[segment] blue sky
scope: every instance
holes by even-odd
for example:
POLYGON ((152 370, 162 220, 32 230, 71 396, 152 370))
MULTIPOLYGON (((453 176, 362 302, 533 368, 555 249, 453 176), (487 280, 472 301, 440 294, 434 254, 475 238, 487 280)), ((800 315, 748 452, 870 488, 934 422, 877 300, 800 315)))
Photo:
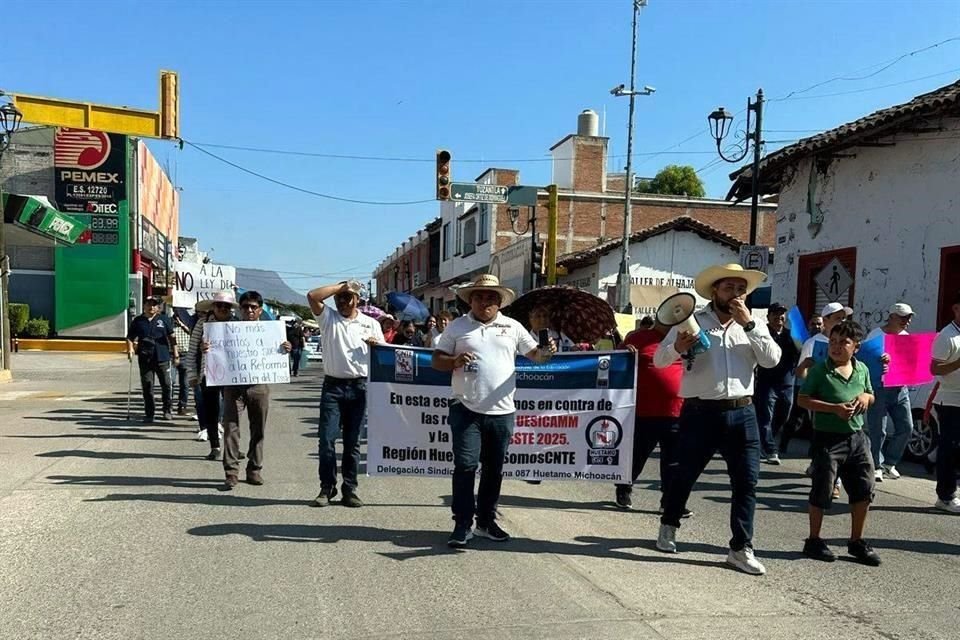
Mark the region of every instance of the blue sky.
MULTIPOLYGON (((546 185, 550 180, 549 146, 575 130, 577 114, 586 107, 605 114, 611 154, 608 170, 622 170, 626 148, 627 100, 610 97, 608 89, 629 79, 630 0, 390 2, 25 2, 15 0, 4 15, 22 17, 29 28, 5 29, 2 89, 155 109, 159 68, 174 69, 182 76, 182 136, 190 142, 317 153, 414 159, 426 162, 346 160, 211 148, 212 152, 252 170, 313 191, 355 199, 398 202, 433 198, 433 152, 440 147, 451 149, 455 180, 471 180, 489 165, 520 168, 523 184, 546 185)), ((877 75, 860 80, 835 81, 786 100, 769 102, 764 125, 769 149, 960 79, 960 40, 910 56, 881 71, 881 66, 908 52, 960 35, 960 4, 953 0, 800 2, 651 0, 639 23, 638 83, 657 87, 656 95, 638 99, 634 171, 650 176, 667 163, 691 164, 702 171, 709 196, 724 197, 733 165, 715 162, 705 116, 719 104, 738 112, 759 86, 773 100, 837 76, 877 75)), ((181 188, 181 233, 198 237, 220 263, 278 270, 296 290, 352 276, 365 280, 377 262, 439 212, 434 201, 410 206, 360 205, 321 199, 260 180, 191 149, 153 141, 150 146, 181 188)))

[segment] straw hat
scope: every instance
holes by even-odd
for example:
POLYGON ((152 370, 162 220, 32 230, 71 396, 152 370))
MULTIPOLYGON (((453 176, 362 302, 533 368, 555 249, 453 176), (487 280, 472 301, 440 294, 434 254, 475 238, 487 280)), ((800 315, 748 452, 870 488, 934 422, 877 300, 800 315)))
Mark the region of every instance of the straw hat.
POLYGON ((468 304, 470 303, 470 297, 473 292, 478 291, 494 291, 499 294, 501 298, 501 302, 499 306, 504 307, 513 302, 516 296, 514 290, 501 286, 498 278, 491 274, 485 274, 480 276, 473 282, 462 286, 458 288, 456 294, 459 299, 468 304))
POLYGON ((706 300, 712 299, 712 287, 717 281, 729 278, 744 279, 747 283, 747 294, 751 293, 766 279, 766 275, 760 271, 744 269, 740 264, 713 265, 702 271, 696 276, 694 286, 696 293, 706 300))
POLYGON ((233 309, 237 309, 239 306, 236 301, 235 294, 231 291, 221 291, 214 294, 212 299, 198 301, 195 306, 195 307, 198 312, 205 313, 211 311, 215 303, 225 303, 230 305, 233 309))

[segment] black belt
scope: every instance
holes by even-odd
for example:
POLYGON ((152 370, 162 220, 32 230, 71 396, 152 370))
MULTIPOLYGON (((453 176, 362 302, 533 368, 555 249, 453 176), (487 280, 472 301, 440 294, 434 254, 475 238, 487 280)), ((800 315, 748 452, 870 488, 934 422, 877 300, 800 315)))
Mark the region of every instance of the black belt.
POLYGON ((717 411, 724 411, 742 408, 748 406, 753 402, 750 396, 732 399, 718 399, 714 400, 697 398, 688 398, 684 399, 684 405, 717 411))
POLYGON ((366 380, 366 377, 346 378, 339 378, 334 376, 324 375, 324 381, 328 380, 332 382, 341 383, 347 383, 362 380, 366 380))

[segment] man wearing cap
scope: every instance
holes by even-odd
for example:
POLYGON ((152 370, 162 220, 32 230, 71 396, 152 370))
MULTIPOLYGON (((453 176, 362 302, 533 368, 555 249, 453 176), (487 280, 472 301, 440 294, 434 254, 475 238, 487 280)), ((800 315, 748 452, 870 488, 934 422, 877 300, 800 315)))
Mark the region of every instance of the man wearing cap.
POLYGON ((939 432, 936 471, 937 482, 936 486, 937 498, 935 508, 948 513, 960 514, 960 498, 958 494, 956 455, 960 448, 960 292, 956 293, 952 306, 953 320, 938 333, 933 343, 930 370, 933 375, 937 376, 940 387, 936 399, 936 410, 939 421, 939 432))
MULTIPOLYGON (((668 489, 656 547, 661 551, 675 553, 677 531, 692 488, 715 452, 719 451, 726 463, 732 486, 730 551, 725 562, 739 570, 754 575, 765 574, 765 567, 755 557, 752 547, 754 511, 756 503, 755 490, 759 473, 760 444, 757 421, 751 397, 754 391, 754 371, 756 367, 771 368, 778 364, 782 352, 765 325, 754 322, 744 300, 766 277, 761 271, 743 269, 738 263, 706 268, 695 279, 695 290, 702 297, 712 301, 707 307, 695 313, 695 320, 711 346, 690 361, 681 381, 680 396, 685 400, 680 416, 679 466, 668 489)), ((700 336, 673 327, 654 353, 654 365, 661 368, 669 367, 701 340, 700 336)))
POLYGON ((161 300, 157 297, 151 296, 145 299, 143 313, 132 320, 127 336, 127 354, 130 361, 136 353, 138 362, 145 412, 144 423, 149 424, 155 420, 155 400, 153 394, 153 379, 155 374, 160 382, 163 418, 172 421, 171 373, 170 369, 171 357, 175 365, 179 363, 177 343, 173 328, 168 319, 160 313, 161 300))
POLYGON ((790 414, 794 398, 795 369, 798 363, 799 352, 790 333, 786 328, 785 318, 788 311, 782 304, 775 303, 768 308, 767 325, 770 335, 779 346, 782 354, 779 363, 773 368, 759 368, 756 373, 756 388, 754 399, 760 435, 761 457, 767 463, 777 465, 781 463, 775 438, 786 419, 790 414))
POLYGON ((506 541, 510 536, 496 523, 496 508, 502 484, 502 469, 513 429, 515 408, 513 399, 516 385, 515 356, 520 354, 536 362, 548 361, 557 348, 552 339, 548 347, 542 349, 521 323, 500 313, 499 308, 510 304, 516 296, 512 290, 501 286, 496 276, 485 274, 470 284, 458 288, 457 297, 470 306, 470 312, 450 323, 436 342, 431 365, 439 371, 452 371, 452 396, 448 421, 451 427, 454 468, 452 479, 452 509, 455 528, 448 541, 450 547, 464 547, 474 535, 473 525, 476 514, 476 535, 496 541, 506 541), (473 494, 477 467, 482 466, 478 492, 473 494))
POLYGON ((320 405, 318 438, 320 493, 315 497, 314 506, 327 507, 337 494, 337 467, 335 443, 342 426, 343 452, 341 467, 343 496, 340 503, 349 507, 362 507, 363 503, 357 494, 360 459, 360 436, 366 408, 366 383, 371 345, 385 343, 380 323, 358 310, 361 287, 357 281, 346 281, 312 289, 307 295, 308 302, 320 325, 324 354, 324 377, 320 405), (323 302, 334 296, 335 309, 327 307, 323 302))
MULTIPOLYGON (((885 479, 900 479, 900 474, 896 467, 902 458, 913 429, 913 423, 909 392, 906 386, 885 387, 880 379, 873 381, 876 400, 867 413, 867 421, 875 470, 875 482, 881 482, 885 479), (888 415, 893 427, 892 433, 887 433, 888 415)), ((907 328, 910 324, 914 314, 912 308, 906 303, 898 302, 889 308, 887 321, 883 326, 874 328, 867 336, 865 341, 884 335, 908 335, 907 328)), ((890 361, 889 355, 884 353, 881 359, 886 370, 890 361)))

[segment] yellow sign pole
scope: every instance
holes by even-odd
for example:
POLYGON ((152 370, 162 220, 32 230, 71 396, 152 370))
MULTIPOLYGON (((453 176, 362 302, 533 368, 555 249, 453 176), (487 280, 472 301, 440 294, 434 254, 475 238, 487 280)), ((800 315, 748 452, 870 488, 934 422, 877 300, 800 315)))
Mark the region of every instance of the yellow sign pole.
POLYGON ((548 234, 546 251, 547 257, 547 285, 555 285, 557 282, 557 244, 558 222, 558 190, 557 185, 553 184, 547 187, 548 195, 548 234))

